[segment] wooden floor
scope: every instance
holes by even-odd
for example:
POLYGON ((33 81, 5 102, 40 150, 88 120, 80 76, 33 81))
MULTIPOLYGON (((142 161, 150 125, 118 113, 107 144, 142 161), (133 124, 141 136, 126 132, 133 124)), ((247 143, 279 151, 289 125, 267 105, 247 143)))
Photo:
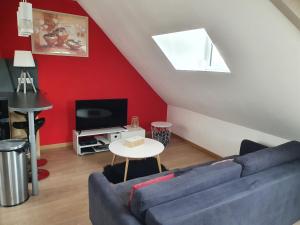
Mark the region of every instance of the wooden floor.
MULTIPOLYGON (((64 148, 66 149, 48 150, 42 152, 42 157, 48 159, 48 164, 44 168, 50 170, 50 177, 40 182, 40 196, 32 197, 25 203, 19 206, 10 208, 0 208, 0 225, 91 225, 88 216, 88 201, 87 180, 90 173, 97 171, 101 171, 103 167, 111 162, 112 154, 108 152, 84 156, 80 157, 75 155, 74 151, 70 148, 64 148)), ((184 167, 213 160, 214 158, 206 153, 196 148, 192 145, 177 137, 173 136, 170 144, 161 156, 162 163, 169 169, 184 167)), ((118 157, 116 162, 121 161, 118 157)))

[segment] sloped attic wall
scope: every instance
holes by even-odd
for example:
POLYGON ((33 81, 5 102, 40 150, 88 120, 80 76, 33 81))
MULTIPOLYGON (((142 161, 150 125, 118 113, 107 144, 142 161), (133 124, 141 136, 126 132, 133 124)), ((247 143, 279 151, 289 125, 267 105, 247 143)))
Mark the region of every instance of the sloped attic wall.
POLYGON ((296 26, 300 31, 300 1, 298 0, 271 0, 276 7, 296 26))
POLYGON ((159 1, 147 0, 143 1, 135 0, 112 1, 108 0, 78 0, 79 4, 89 13, 126 57, 168 104, 186 109, 232 123, 288 139, 300 139, 300 106, 299 102, 300 94, 299 88, 300 82, 300 31, 269 1, 253 0, 249 1, 229 0, 225 1, 215 0, 169 0, 159 1), (220 73, 196 72, 176 71, 158 48, 151 38, 152 35, 198 28, 205 28, 215 44, 218 48, 232 72, 228 75, 220 73))

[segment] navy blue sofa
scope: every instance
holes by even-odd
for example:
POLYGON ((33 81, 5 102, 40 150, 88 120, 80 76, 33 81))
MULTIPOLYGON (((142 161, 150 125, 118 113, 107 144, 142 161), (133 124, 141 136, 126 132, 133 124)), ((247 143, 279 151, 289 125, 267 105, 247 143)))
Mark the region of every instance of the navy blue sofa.
POLYGON ((93 225, 217 225, 291 225, 300 220, 300 142, 292 141, 276 147, 266 148, 250 153, 235 157, 234 161, 230 160, 206 164, 172 171, 177 175, 174 179, 136 190, 129 210, 128 203, 129 193, 132 185, 171 172, 167 171, 163 173, 131 180, 120 184, 110 184, 100 171, 89 176, 89 211, 90 219, 93 225))

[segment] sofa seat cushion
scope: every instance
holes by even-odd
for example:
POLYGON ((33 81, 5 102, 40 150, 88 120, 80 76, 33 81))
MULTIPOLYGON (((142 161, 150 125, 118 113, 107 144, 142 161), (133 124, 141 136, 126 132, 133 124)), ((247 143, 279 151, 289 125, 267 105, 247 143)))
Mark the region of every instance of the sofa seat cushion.
POLYGON ((209 189, 150 208, 146 213, 145 221, 146 225, 234 225, 238 224, 247 225, 289 225, 294 223, 300 219, 300 159, 259 173, 219 185, 209 189))
POLYGON ((240 178, 241 170, 241 166, 234 162, 224 162, 219 164, 197 167, 178 176, 168 181, 152 185, 141 189, 136 191, 134 197, 131 202, 131 212, 139 219, 143 220, 146 210, 154 206, 170 201, 174 200, 178 198, 192 194, 196 192, 199 192, 214 186, 217 185, 240 178))
POLYGON ((243 169, 242 172, 242 176, 247 176, 252 174, 257 173, 266 169, 296 160, 300 158, 300 142, 295 141, 291 141, 284 144, 275 147, 267 148, 251 153, 241 156, 235 158, 236 162, 242 165, 243 169))

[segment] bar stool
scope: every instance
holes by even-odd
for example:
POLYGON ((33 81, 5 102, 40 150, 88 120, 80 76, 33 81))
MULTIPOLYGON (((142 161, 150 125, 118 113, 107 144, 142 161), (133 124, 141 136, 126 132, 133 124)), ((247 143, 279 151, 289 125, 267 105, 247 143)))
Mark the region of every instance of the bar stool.
MULTIPOLYGON (((15 122, 13 123, 13 127, 17 129, 23 129, 25 132, 28 140, 29 136, 28 119, 27 114, 19 112, 14 112, 17 114, 24 116, 26 121, 20 122, 15 122)), ((45 118, 38 118, 40 119, 35 119, 35 136, 36 135, 38 130, 43 126, 45 122, 45 118)), ((38 166, 42 166, 46 164, 47 162, 47 160, 45 159, 38 159, 37 161, 38 166)), ((34 114, 34 118, 38 117, 36 116, 41 112, 35 112, 34 114)))
POLYGON ((161 121, 151 122, 151 128, 152 138, 162 143, 166 147, 170 142, 171 135, 171 131, 172 123, 168 122, 161 121))
MULTIPOLYGON (((29 134, 28 119, 27 114, 19 112, 14 112, 17 114, 24 116, 26 121, 19 122, 15 122, 13 123, 13 127, 17 129, 23 129, 25 132, 28 140, 29 136, 29 134)), ((45 118, 37 118, 39 119, 35 119, 34 123, 35 132, 35 136, 37 132, 45 123, 45 118)), ((38 176, 39 180, 45 178, 49 176, 49 171, 48 171, 44 169, 38 169, 38 176)), ((44 159, 38 159, 37 162, 38 166, 42 166, 46 164, 48 160, 44 159)), ((31 166, 29 164, 28 169, 29 167, 29 178, 31 178, 31 174, 30 176, 31 170, 30 171, 31 166)), ((36 116, 41 112, 35 112, 34 114, 34 118, 38 117, 36 116)), ((30 155, 28 155, 28 163, 30 164, 30 155)))

